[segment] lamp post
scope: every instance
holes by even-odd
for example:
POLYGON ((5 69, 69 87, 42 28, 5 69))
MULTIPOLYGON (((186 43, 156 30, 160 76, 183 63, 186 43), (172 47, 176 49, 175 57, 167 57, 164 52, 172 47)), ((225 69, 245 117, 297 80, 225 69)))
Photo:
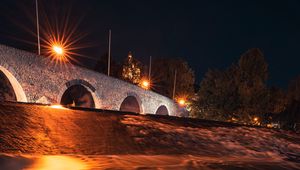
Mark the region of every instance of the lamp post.
POLYGON ((108 68, 107 75, 110 76, 110 71, 111 57, 111 30, 109 30, 109 38, 108 53, 108 68))
POLYGON ((151 81, 151 71, 152 67, 151 69, 152 65, 152 56, 150 56, 149 63, 149 68, 148 77, 150 83, 151 81))
POLYGON ((38 51, 38 55, 40 55, 41 54, 40 41, 39 24, 39 19, 38 4, 38 0, 35 1, 36 5, 36 20, 37 34, 37 41, 38 51))
POLYGON ((174 78, 173 87, 173 97, 172 95, 174 101, 175 98, 176 88, 177 71, 175 68, 174 78))

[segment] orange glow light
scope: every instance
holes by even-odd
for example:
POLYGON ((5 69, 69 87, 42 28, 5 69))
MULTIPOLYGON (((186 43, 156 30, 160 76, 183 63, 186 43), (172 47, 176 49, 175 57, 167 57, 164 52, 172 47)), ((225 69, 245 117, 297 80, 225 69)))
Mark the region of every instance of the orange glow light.
MULTIPOLYGON (((68 63, 77 64, 81 64, 78 59, 79 57, 88 58, 94 60, 94 58, 81 53, 80 49, 85 49, 91 47, 95 47, 96 44, 86 41, 85 37, 90 34, 90 33, 78 28, 82 24, 83 18, 82 14, 81 16, 75 15, 69 4, 62 10, 55 12, 51 12, 47 10, 43 9, 43 4, 40 9, 41 15, 41 21, 38 26, 40 34, 37 36, 37 30, 31 28, 26 22, 12 21, 16 26, 30 34, 34 37, 38 38, 40 44, 39 50, 41 57, 45 57, 45 61, 48 63, 58 65, 59 67, 68 65, 68 63)), ((12 37, 19 41, 27 43, 32 45, 37 43, 36 39, 31 39, 34 41, 30 41, 17 37, 12 37)), ((59 7, 55 3, 51 3, 47 1, 46 5, 53 7, 59 7)), ((28 19, 32 19, 32 23, 36 23, 36 16, 30 15, 35 17, 26 18, 28 19)), ((31 10, 24 12, 30 14, 31 10)))
POLYGON ((78 24, 75 20, 73 25, 71 22, 70 24, 68 16, 58 19, 62 22, 57 24, 57 21, 52 21, 46 18, 45 25, 41 25, 42 33, 41 38, 42 54, 50 58, 51 62, 55 63, 55 65, 60 64, 58 65, 63 65, 67 63, 80 63, 75 57, 85 57, 89 58, 90 57, 78 53, 78 49, 86 48, 93 45, 89 44, 84 45, 79 41, 87 35, 87 33, 83 33, 77 32, 78 24))
POLYGON ((64 50, 63 47, 62 47, 58 45, 53 45, 52 49, 54 50, 52 51, 58 55, 63 55, 64 54, 64 50))
POLYGON ((69 50, 64 45, 64 43, 61 43, 55 40, 49 43, 47 49, 48 47, 48 52, 49 54, 52 58, 52 60, 60 62, 68 62, 70 58, 69 50))
POLYGON ((31 166, 27 169, 51 170, 56 169, 68 169, 77 170, 88 169, 88 166, 80 159, 68 156, 43 156, 36 159, 32 159, 35 160, 31 166))
POLYGON ((143 81, 143 86, 145 87, 149 87, 149 82, 147 81, 143 81))
POLYGON ((144 80, 141 81, 140 86, 145 89, 147 90, 150 89, 150 84, 149 80, 144 79, 144 80))
POLYGON ((185 106, 186 102, 187 101, 183 98, 179 98, 178 101, 177 101, 180 106, 185 106))
POLYGON ((56 109, 66 109, 66 108, 60 105, 52 105, 49 107, 56 109))

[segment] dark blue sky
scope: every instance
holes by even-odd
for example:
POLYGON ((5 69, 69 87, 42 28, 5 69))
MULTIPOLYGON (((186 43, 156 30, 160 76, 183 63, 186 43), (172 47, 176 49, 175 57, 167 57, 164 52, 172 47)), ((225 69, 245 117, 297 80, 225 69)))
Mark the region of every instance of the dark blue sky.
MULTIPOLYGON (((112 54, 116 60, 121 60, 129 51, 133 52, 134 56, 143 61, 147 61, 149 56, 158 57, 181 57, 187 60, 195 72, 198 83, 209 68, 224 68, 237 61, 240 55, 248 49, 256 47, 262 50, 269 65, 270 74, 269 79, 269 85, 277 85, 285 88, 290 80, 300 74, 300 56, 299 52, 300 42, 300 1, 295 0, 279 1, 260 0, 212 1, 182 1, 178 2, 168 1, 113 1, 91 0, 53 0, 40 0, 40 10, 46 12, 49 18, 64 14, 67 10, 71 10, 70 18, 74 23, 78 17, 84 16, 77 31, 89 33, 87 37, 81 40, 85 43, 90 43, 94 45, 81 51, 85 54, 95 58, 104 54, 107 49, 107 32, 111 27, 113 35, 112 54)), ((25 31, 14 23, 22 23, 32 30, 36 30, 33 21, 26 23, 28 19, 33 20, 34 12, 34 1, 27 0, 21 4, 19 0, 3 0, 0 9, 1 13, 0 43, 34 51, 34 45, 25 45, 6 35, 29 41, 35 42, 34 36, 29 35, 25 31), (29 13, 29 17, 23 13, 29 13)), ((87 61, 93 64, 94 61, 87 61)))

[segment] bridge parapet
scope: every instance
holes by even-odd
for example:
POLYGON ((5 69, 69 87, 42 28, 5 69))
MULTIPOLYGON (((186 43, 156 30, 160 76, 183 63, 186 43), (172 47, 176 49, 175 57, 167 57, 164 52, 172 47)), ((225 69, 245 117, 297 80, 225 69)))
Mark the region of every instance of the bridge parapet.
POLYGON ((122 104, 134 105, 138 104, 140 113, 155 114, 161 105, 167 109, 169 115, 177 116, 178 111, 178 107, 171 99, 148 90, 145 90, 137 86, 112 77, 81 67, 70 64, 57 65, 47 57, 42 56, 2 45, 0 45, 0 72, 4 70, 12 76, 15 80, 15 82, 10 81, 17 94, 18 101, 40 103, 49 103, 54 104, 61 103, 63 99, 68 104, 74 104, 85 107, 86 106, 91 106, 98 108, 116 110, 120 110, 122 104), (129 96, 135 97, 135 101, 123 101, 129 96))

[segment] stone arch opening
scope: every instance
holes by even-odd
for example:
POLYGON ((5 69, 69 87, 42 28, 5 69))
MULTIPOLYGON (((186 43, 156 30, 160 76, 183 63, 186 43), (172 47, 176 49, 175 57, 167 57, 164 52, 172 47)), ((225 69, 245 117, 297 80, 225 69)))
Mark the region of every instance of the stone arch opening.
POLYGON ((132 112, 137 113, 141 113, 141 108, 137 98, 134 96, 127 96, 123 101, 120 107, 120 111, 132 112))
POLYGON ((13 75, 13 74, 6 69, 4 67, 0 66, 0 101, 12 101, 23 102, 27 102, 27 99, 24 91, 20 84, 17 80, 13 75))
POLYGON ((95 102, 92 94, 85 86, 80 84, 75 84, 77 85, 72 85, 69 87, 67 89, 62 95, 60 103, 63 105, 77 107, 91 108, 95 108, 95 102))
POLYGON ((162 105, 157 109, 157 110, 155 114, 160 115, 169 115, 169 112, 166 106, 162 105))

